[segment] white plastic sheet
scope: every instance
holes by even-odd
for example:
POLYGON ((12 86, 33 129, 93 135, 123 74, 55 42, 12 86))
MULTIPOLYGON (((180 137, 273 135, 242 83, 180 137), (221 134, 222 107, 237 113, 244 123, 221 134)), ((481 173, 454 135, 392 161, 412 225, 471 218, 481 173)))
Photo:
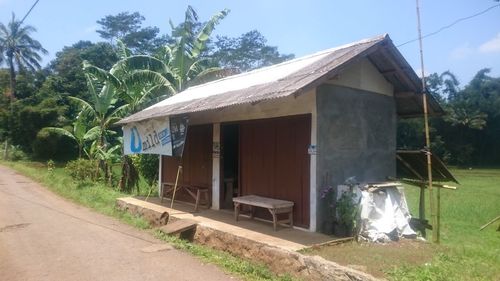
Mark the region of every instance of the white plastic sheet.
POLYGON ((395 186, 382 188, 372 192, 366 191, 362 191, 362 196, 360 204, 361 209, 360 213, 361 223, 360 236, 374 242, 387 242, 403 236, 416 236, 415 231, 410 227, 409 222, 411 217, 408 208, 403 189, 395 186))

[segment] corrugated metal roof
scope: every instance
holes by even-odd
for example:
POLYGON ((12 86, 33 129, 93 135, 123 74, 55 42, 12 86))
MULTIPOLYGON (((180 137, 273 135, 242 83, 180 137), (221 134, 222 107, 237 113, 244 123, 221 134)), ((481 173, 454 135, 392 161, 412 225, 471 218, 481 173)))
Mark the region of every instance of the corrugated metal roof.
MULTIPOLYGON (((382 35, 323 51, 275 65, 232 76, 189 88, 184 91, 128 117, 117 123, 123 124, 158 117, 218 109, 236 105, 252 103, 284 97, 294 94, 299 94, 316 86, 339 73, 348 65, 364 57, 368 57, 371 61, 375 62, 375 51, 385 48, 386 56, 381 60, 395 59, 397 66, 401 66, 404 72, 395 75, 410 75, 406 79, 394 87, 409 91, 419 90, 419 79, 414 72, 404 60, 392 43, 388 35, 382 35)), ((415 111, 414 105, 410 111, 415 111)), ((378 65, 374 63, 378 69, 378 65)))

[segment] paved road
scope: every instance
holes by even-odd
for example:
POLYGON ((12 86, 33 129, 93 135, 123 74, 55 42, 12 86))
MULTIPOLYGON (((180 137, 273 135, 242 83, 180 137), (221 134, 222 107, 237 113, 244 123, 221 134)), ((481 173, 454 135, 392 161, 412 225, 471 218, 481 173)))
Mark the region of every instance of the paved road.
POLYGON ((122 281, 127 280, 235 280, 212 265, 204 264, 192 256, 174 249, 144 232, 123 224, 116 220, 96 213, 86 208, 78 206, 55 195, 31 180, 14 172, 14 171, 0 165, 0 280, 118 280, 122 281))

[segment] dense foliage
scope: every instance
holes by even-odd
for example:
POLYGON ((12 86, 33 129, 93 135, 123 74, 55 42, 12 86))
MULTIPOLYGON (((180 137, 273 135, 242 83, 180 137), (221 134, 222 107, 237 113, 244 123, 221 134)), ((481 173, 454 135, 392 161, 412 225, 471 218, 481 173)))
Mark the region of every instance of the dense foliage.
MULTIPOLYGON (((440 75, 435 73, 430 75, 427 80, 429 90, 440 102, 446 113, 444 116, 432 118, 430 119, 432 141, 432 150, 448 163, 462 166, 469 165, 491 166, 500 164, 500 77, 496 78, 489 76, 490 69, 481 69, 465 87, 461 88, 457 80, 451 72, 445 72, 440 75)), ((422 120, 414 119, 412 120, 400 120, 398 130, 398 147, 418 149, 424 147, 423 128, 422 120)))

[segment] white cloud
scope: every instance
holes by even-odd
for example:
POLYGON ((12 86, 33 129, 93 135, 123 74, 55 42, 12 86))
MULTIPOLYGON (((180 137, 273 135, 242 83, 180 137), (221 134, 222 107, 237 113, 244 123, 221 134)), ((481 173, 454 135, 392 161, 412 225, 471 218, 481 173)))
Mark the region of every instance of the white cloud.
POLYGON ((486 42, 479 46, 479 51, 482 53, 500 53, 500 33, 498 33, 494 38, 486 42))
POLYGON ((469 43, 466 43, 462 45, 458 47, 457 47, 451 51, 450 56, 452 59, 457 60, 462 60, 467 58, 471 55, 474 54, 475 51, 473 47, 471 47, 469 43))

